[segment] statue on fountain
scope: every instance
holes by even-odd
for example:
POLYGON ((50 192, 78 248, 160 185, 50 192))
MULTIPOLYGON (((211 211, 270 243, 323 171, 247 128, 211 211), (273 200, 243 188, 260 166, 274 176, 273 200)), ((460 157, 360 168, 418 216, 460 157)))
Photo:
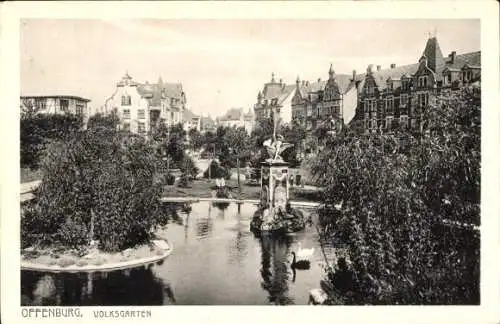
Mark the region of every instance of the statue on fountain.
POLYGON ((281 154, 294 145, 284 142, 283 136, 277 134, 277 121, 274 117, 273 137, 265 141, 263 144, 267 151, 269 156, 261 165, 261 193, 259 209, 257 210, 251 223, 251 230, 255 233, 282 233, 298 231, 305 227, 305 223, 303 215, 300 211, 294 209, 289 206, 289 196, 288 163, 284 161, 281 154))

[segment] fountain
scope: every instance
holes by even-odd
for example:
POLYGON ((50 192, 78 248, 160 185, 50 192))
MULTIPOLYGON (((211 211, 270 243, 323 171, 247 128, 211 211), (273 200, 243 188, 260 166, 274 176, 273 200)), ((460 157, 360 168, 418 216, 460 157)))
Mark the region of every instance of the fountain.
POLYGON ((281 135, 276 135, 276 121, 274 127, 273 139, 266 140, 263 145, 266 147, 270 158, 261 163, 261 191, 259 208, 255 213, 250 225, 250 230, 256 234, 266 233, 279 234, 299 231, 305 228, 305 218, 302 212, 299 210, 291 208, 289 198, 288 163, 284 161, 280 154, 294 145, 288 143, 284 143, 281 135))

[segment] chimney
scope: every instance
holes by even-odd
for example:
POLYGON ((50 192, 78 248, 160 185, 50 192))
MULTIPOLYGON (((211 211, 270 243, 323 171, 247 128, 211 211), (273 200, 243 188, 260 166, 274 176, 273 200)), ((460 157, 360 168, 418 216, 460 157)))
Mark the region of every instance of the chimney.
POLYGON ((456 53, 456 51, 452 51, 449 55, 450 61, 450 63, 453 63, 451 64, 455 63, 456 53))
POLYGON ((367 74, 371 74, 373 71, 373 66, 371 63, 369 66, 368 64, 367 70, 367 74))
POLYGON ((318 78, 317 81, 318 83, 321 82, 321 78, 318 78))
POLYGON ((394 69, 396 66, 396 64, 392 63, 390 66, 391 69, 394 69))
POLYGON ((352 73, 352 80, 355 80, 356 76, 356 70, 353 70, 352 73))
POLYGON ((279 81, 280 85, 284 84, 283 83, 283 80, 281 78, 279 81))
POLYGON ((377 71, 380 71, 381 70, 381 66, 379 65, 377 65, 377 71))

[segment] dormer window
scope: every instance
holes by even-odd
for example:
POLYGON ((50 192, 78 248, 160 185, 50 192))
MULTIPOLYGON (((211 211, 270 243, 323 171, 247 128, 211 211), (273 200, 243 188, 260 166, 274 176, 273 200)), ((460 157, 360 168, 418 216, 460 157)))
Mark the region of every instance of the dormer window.
POLYGON ((409 90, 409 81, 408 79, 404 79, 403 78, 401 87, 403 91, 409 90))
POLYGON ((419 88, 426 88, 428 83, 427 78, 428 80, 427 76, 420 76, 418 79, 418 84, 419 88))
POLYGON ((470 70, 464 70, 463 73, 463 77, 462 75, 463 82, 468 82, 472 80, 472 71, 470 70))
POLYGON ((374 87, 372 85, 368 85, 366 90, 367 94, 374 94, 375 90, 374 92, 374 87))

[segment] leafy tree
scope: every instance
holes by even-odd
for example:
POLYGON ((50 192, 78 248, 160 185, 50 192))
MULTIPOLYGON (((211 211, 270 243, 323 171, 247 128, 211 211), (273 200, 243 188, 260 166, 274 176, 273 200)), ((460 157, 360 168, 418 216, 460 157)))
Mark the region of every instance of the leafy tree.
POLYGON ((197 129, 193 128, 191 128, 188 133, 189 140, 190 146, 191 149, 196 151, 202 148, 203 148, 204 142, 204 137, 197 129))
POLYGON ((240 178, 240 159, 247 159, 250 154, 249 149, 250 139, 244 127, 234 127, 227 129, 224 135, 226 144, 228 148, 230 155, 233 159, 236 158, 237 178, 238 184, 238 188, 241 189, 240 178))
POLYGON ((326 147, 318 156, 312 166, 316 180, 325 187, 324 204, 319 212, 323 238, 338 244, 339 240, 348 245, 353 268, 357 278, 354 288, 355 292, 348 302, 358 304, 474 304, 479 302, 479 232, 471 226, 479 224, 480 162, 480 96, 471 89, 462 89, 459 93, 443 94, 422 113, 421 128, 419 132, 412 133, 399 129, 395 134, 373 135, 358 137, 348 131, 328 139, 326 147))
POLYGON ((90 128, 103 127, 111 129, 116 130, 120 122, 120 120, 116 112, 114 111, 110 114, 104 114, 98 113, 90 117, 87 123, 87 128, 90 128))
POLYGON ((98 128, 79 133, 69 140, 52 143, 42 166, 44 176, 41 185, 37 188, 34 207, 21 218, 22 239, 31 244, 60 245, 75 248, 82 247, 92 239, 97 240, 101 249, 108 251, 116 251, 149 241, 156 226, 166 223, 161 211, 161 185, 156 180, 156 170, 158 163, 155 153, 150 145, 142 138, 131 134, 125 135, 106 128, 98 128))
POLYGON ((76 132, 80 130, 83 126, 83 120, 81 116, 70 114, 40 114, 34 113, 31 109, 26 112, 21 114, 20 125, 20 134, 21 166, 36 169, 39 167, 39 163, 47 146, 53 141, 63 140, 70 137, 76 132))

